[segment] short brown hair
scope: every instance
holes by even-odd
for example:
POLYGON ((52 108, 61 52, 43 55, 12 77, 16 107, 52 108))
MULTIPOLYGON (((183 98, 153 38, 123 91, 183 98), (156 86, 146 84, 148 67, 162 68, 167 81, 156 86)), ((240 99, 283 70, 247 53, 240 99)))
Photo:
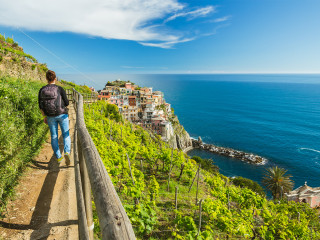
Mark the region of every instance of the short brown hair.
POLYGON ((54 71, 50 70, 49 69, 46 73, 46 77, 47 81, 52 82, 56 79, 56 75, 54 71))

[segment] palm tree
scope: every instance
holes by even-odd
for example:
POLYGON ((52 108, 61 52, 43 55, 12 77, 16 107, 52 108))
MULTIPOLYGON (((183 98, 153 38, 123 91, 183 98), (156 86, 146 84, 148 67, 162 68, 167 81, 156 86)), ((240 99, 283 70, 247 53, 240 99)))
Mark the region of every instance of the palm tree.
POLYGON ((290 178, 293 176, 289 175, 286 175, 287 170, 283 169, 284 168, 280 168, 276 167, 272 167, 267 169, 264 177, 263 178, 262 182, 266 187, 266 188, 270 190, 274 199, 278 199, 281 197, 282 199, 283 194, 293 189, 294 183, 290 178))

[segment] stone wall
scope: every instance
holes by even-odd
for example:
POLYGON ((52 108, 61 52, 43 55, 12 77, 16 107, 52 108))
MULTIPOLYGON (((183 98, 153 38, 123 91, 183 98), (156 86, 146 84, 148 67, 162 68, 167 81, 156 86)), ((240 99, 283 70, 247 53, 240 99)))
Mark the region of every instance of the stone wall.
POLYGON ((39 64, 29 62, 25 61, 13 61, 12 58, 8 57, 3 57, 1 61, 0 62, 0 76, 9 76, 26 79, 46 81, 45 77, 45 73, 39 65, 39 64))

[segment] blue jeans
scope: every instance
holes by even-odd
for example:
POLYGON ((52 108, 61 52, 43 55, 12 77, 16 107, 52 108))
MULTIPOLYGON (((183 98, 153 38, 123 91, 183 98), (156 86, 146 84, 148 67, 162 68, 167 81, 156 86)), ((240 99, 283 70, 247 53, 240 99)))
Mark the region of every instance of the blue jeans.
POLYGON ((49 125, 51 136, 51 143, 54 153, 57 158, 61 158, 61 153, 59 148, 58 139, 58 123, 60 126, 60 130, 61 128, 64 144, 64 153, 70 153, 71 145, 71 140, 69 132, 69 123, 68 114, 61 114, 61 115, 53 117, 47 117, 48 127, 49 125))

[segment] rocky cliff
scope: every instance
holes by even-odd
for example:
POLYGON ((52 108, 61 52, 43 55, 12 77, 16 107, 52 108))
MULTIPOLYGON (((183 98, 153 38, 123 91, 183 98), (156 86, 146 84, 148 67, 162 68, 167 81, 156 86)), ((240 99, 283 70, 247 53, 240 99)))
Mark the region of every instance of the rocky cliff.
POLYGON ((25 61, 18 62, 11 59, 13 58, 10 57, 2 57, 2 59, 0 63, 0 76, 10 76, 25 79, 29 79, 45 81, 46 80, 45 75, 45 71, 41 65, 39 64, 32 63, 25 61))
POLYGON ((180 123, 177 117, 175 116, 171 119, 169 120, 171 121, 173 128, 173 132, 174 132, 173 136, 169 139, 169 143, 173 148, 177 148, 182 150, 186 152, 187 151, 191 149, 192 149, 192 141, 188 133, 180 123))
POLYGON ((27 80, 29 79, 45 81, 45 74, 47 70, 46 64, 42 64, 38 63, 36 59, 30 55, 24 52, 22 47, 21 47, 11 38, 6 38, 0 34, 0 76, 9 76, 26 79, 27 80))

